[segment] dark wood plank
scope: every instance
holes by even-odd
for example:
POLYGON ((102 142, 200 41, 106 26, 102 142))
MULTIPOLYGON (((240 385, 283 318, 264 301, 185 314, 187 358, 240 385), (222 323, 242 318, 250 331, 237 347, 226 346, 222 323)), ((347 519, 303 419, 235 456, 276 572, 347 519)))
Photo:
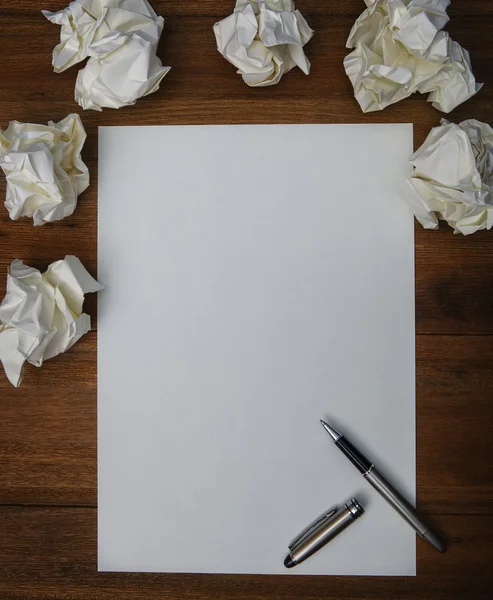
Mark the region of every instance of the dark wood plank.
POLYGON ((493 467, 493 437, 491 433, 491 383, 493 379, 493 337, 433 336, 420 336, 417 340, 417 474, 418 506, 422 509, 446 514, 458 512, 469 513, 486 512, 493 515, 493 480, 490 475, 493 467))
MULTIPOLYGON (((431 127, 438 123, 440 114, 418 95, 378 113, 363 115, 353 97, 352 90, 341 65, 346 52, 344 41, 355 15, 362 8, 360 0, 332 2, 328 11, 323 2, 305 2, 306 12, 313 15, 317 34, 308 47, 313 57, 313 70, 309 78, 296 71, 290 72, 277 87, 251 90, 217 52, 211 29, 213 10, 220 14, 230 10, 229 3, 206 2, 197 15, 187 3, 155 3, 156 8, 169 16, 161 51, 164 61, 174 66, 158 92, 139 101, 136 106, 102 113, 86 111, 81 114, 88 133, 84 155, 92 174, 92 186, 81 196, 76 213, 70 219, 34 230, 29 221, 11 223, 4 208, 0 206, 0 295, 4 293, 6 267, 15 256, 44 265, 69 253, 77 254, 92 271, 96 265, 97 164, 97 126, 198 123, 375 122, 414 121, 416 144, 421 143, 431 127)), ((426 232, 417 226, 417 333, 493 333, 493 299, 491 278, 492 236, 487 233, 465 238, 455 236, 445 226, 441 232, 426 232)), ((72 99, 77 67, 58 75, 53 73, 49 58, 60 29, 49 23, 30 2, 11 3, 4 1, 0 4, 0 17, 5 14, 6 27, 1 40, 4 64, 9 65, 10 75, 2 78, 0 90, 0 123, 5 125, 11 119, 40 122, 60 118, 80 108, 72 99)), ((479 79, 492 83, 489 44, 483 43, 488 37, 491 8, 477 1, 466 11, 464 1, 456 0, 453 5, 459 13, 455 21, 458 38, 469 45, 479 79)), ((457 109, 452 116, 458 120, 472 116, 493 122, 493 85, 487 85, 478 95, 457 109)), ((4 195, 4 177, 0 181, 0 198, 4 195)), ((59 2, 49 2, 49 8, 61 7, 59 2)))
POLYGON ((424 230, 416 223, 415 245, 416 249, 416 329, 418 334, 450 333, 455 334, 472 334, 493 333, 493 279, 490 274, 493 270, 493 236, 491 231, 482 231, 470 236, 453 235, 449 227, 444 224, 439 231, 424 230))
MULTIPOLYGON (((479 232, 471 236, 455 236, 447 226, 442 226, 439 231, 429 231, 416 224, 416 329, 418 334, 493 334, 493 235, 489 232, 479 232)), ((81 195, 75 214, 63 221, 34 228, 29 220, 24 219, 13 222, 4 214, 0 221, 0 297, 4 297, 7 270, 13 258, 20 258, 32 266, 45 270, 50 262, 61 259, 67 254, 76 254, 94 276, 97 272, 97 165, 92 159, 89 163, 92 175, 92 186, 81 195)), ((89 294, 86 301, 86 311, 93 316, 96 329, 96 298, 89 294)), ((3 176, 0 180, 0 199, 4 196, 5 182, 3 176)))
MULTIPOLYGON (((345 47, 346 38, 355 18, 365 6, 361 0, 340 0, 330 3, 330 8, 321 0, 298 3, 317 33, 306 49, 312 60, 312 72, 307 78, 299 70, 290 72, 278 86, 256 89, 248 88, 230 65, 217 53, 212 27, 216 19, 231 12, 233 2, 209 2, 197 13, 191 13, 189 3, 167 2, 154 2, 155 8, 168 16, 159 53, 165 63, 173 67, 159 91, 139 101, 136 106, 96 113, 92 111, 83 111, 83 119, 90 135, 86 151, 88 157, 96 154, 96 129, 97 125, 212 123, 361 122, 414 122, 416 127, 416 142, 421 143, 429 129, 438 122, 441 116, 420 94, 377 113, 364 115, 354 99, 351 86, 344 72, 342 61, 348 51, 345 47)), ((10 3, 3 0, 5 29, 2 39, 3 62, 9 65, 13 76, 3 79, 0 94, 0 108, 3 122, 11 119, 41 121, 61 118, 71 111, 81 111, 72 98, 78 65, 61 74, 53 73, 50 62, 51 52, 59 37, 59 28, 50 23, 28 2, 15 3, 15 11, 10 3)), ((490 9, 483 3, 475 9, 466 7, 466 0, 455 0, 454 5, 460 12, 454 23, 457 40, 469 46, 478 79, 487 83, 492 80, 489 47, 482 41, 488 38, 490 9)), ((451 116, 458 120, 473 115, 479 119, 489 120, 493 88, 487 85, 478 95, 458 108, 451 116)), ((60 2, 48 2, 50 8, 60 8, 60 2)))
MULTIPOLYGON (((2 483, 0 487, 0 504, 33 504, 96 505, 96 335, 88 334, 69 352, 46 363, 42 370, 27 365, 25 381, 20 389, 14 390, 4 378, 0 378, 0 396, 2 400, 2 420, 0 426, 0 463, 2 483)), ((490 420, 484 415, 491 415, 491 382, 493 378, 493 337, 443 336, 420 336, 417 342, 417 485, 419 507, 428 512, 456 513, 460 512, 493 513, 493 439, 490 420)))
MULTIPOLYGON (((107 598, 144 598, 236 600, 278 598, 282 600, 336 598, 411 600, 464 598, 478 600, 492 596, 488 557, 492 554, 493 487, 491 478, 493 455, 491 430, 493 367, 493 236, 486 232, 465 238, 454 235, 445 227, 434 233, 416 227, 417 390, 417 469, 418 505, 452 537, 452 550, 443 557, 418 543, 418 577, 402 579, 370 578, 339 578, 101 575, 96 574, 96 388, 96 334, 91 333, 65 355, 47 363, 41 370, 28 366, 24 385, 16 391, 0 373, 0 538, 0 598, 21 600, 89 600, 107 598), (9 505, 65 505, 78 508, 23 508, 9 505)), ((316 32, 306 51, 313 63, 310 77, 294 70, 273 88, 251 90, 216 51, 212 23, 230 13, 235 0, 150 0, 154 8, 167 19, 159 54, 172 68, 158 92, 141 100, 133 107, 99 113, 81 110, 72 98, 78 66, 56 76, 51 69, 51 52, 59 37, 59 29, 41 16, 40 9, 59 10, 70 0, 0 0, 2 74, 0 88, 0 127, 12 120, 39 122, 61 119, 71 112, 80 112, 89 137, 83 153, 91 171, 92 185, 81 197, 75 215, 59 223, 33 229, 29 221, 11 222, 0 205, 0 298, 4 296, 6 268, 16 256, 41 269, 67 254, 77 254, 94 275, 97 263, 97 127, 103 125, 152 125, 224 123, 269 123, 414 122, 416 147, 442 116, 419 94, 376 114, 362 115, 342 66, 348 32, 365 5, 362 0, 298 0, 297 5, 316 32)), ((448 116, 455 121, 473 117, 493 124, 493 77, 490 33, 493 27, 493 2, 486 0, 454 0, 449 10, 451 35, 470 51, 476 77, 487 84, 481 92, 448 116)), ((88 297, 87 312, 95 315, 95 298, 88 297)), ((0 199, 5 195, 4 178, 0 176, 0 199)))
POLYGON ((440 555, 421 541, 417 541, 417 560, 418 576, 402 578, 368 577, 353 578, 347 577, 249 576, 97 573, 96 524, 96 509, 27 508, 0 507, 0 593, 3 600, 100 600, 114 598, 193 600, 321 600, 410 600, 414 598, 440 600, 459 598, 471 600, 485 600, 491 598, 492 575, 490 565, 493 552, 493 516, 461 516, 455 515, 434 517, 440 527, 451 534, 451 545, 446 555, 440 555))
MULTIPOLYGON (((236 0, 187 0, 187 2, 174 2, 170 0, 152 0, 151 4, 157 13, 166 17, 171 15, 180 17, 201 16, 214 18, 222 18, 231 12, 236 0)), ((364 0, 331 0, 330 4, 319 0, 298 0, 295 5, 302 11, 304 15, 323 16, 328 14, 333 16, 348 15, 354 20, 364 9, 364 0)), ((11 15, 22 15, 31 14, 37 10, 45 9, 53 11, 59 10, 68 4, 63 0, 44 0, 35 4, 30 0, 18 0, 14 3, 9 0, 0 0, 0 9, 4 7, 8 8, 11 15)), ((447 10, 452 17, 476 15, 487 17, 493 16, 493 6, 483 0, 453 0, 452 6, 447 10)))
POLYGON ((5 377, 0 377, 0 394, 2 409, 0 429, 0 504, 11 503, 82 505, 90 504, 95 505, 97 480, 96 455, 96 334, 88 334, 68 352, 46 363, 42 369, 27 365, 25 381, 19 389, 13 388, 5 377))

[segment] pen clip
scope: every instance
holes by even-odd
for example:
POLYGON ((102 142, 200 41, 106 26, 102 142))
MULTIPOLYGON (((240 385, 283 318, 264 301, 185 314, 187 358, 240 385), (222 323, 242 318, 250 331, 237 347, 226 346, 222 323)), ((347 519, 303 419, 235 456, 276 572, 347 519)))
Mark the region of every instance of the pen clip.
POLYGON ((299 544, 303 541, 323 524, 335 515, 339 511, 338 507, 334 507, 329 511, 324 513, 314 521, 293 540, 289 545, 289 550, 292 550, 299 544))

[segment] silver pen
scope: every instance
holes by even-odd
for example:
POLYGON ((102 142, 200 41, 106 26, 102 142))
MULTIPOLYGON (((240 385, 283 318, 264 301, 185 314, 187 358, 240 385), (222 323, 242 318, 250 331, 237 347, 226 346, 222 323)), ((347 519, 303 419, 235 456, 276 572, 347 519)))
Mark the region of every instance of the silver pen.
POLYGON ((301 563, 316 552, 350 525, 364 513, 363 509, 354 497, 342 508, 334 508, 328 511, 312 523, 298 536, 293 540, 289 546, 289 553, 284 562, 285 567, 290 568, 301 563))
POLYGON ((442 553, 446 551, 446 547, 444 543, 436 533, 420 518, 415 509, 378 471, 373 464, 360 452, 340 433, 323 421, 321 421, 322 425, 333 439, 336 445, 346 456, 375 489, 426 542, 438 551, 442 553))

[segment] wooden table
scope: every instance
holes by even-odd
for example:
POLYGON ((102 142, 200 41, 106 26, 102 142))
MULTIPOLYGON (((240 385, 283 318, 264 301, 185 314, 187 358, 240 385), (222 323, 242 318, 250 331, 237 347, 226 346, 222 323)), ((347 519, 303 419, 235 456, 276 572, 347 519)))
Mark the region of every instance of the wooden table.
MULTIPOLYGON (((492 597, 493 508, 493 234, 483 231, 468 237, 456 236, 446 227, 430 232, 416 225, 417 434, 417 506, 450 537, 450 551, 442 556, 417 540, 417 578, 376 578, 98 574, 96 566, 96 325, 70 352, 46 363, 41 370, 28 365, 23 386, 15 390, 0 373, 0 599, 77 600, 144 598, 175 600, 238 600, 447 599, 478 600, 492 597)), ((6 268, 16 256, 41 269, 68 254, 76 254, 95 275, 97 259, 97 126, 106 125, 273 123, 414 122, 416 147, 442 116, 418 95, 378 113, 362 115, 342 66, 348 32, 364 6, 361 0, 299 0, 298 6, 317 33, 306 49, 313 63, 310 77, 293 70, 275 87, 250 90, 217 51, 211 25, 231 12, 234 0, 150 0, 157 12, 167 18, 159 55, 173 68, 157 92, 139 101, 134 107, 81 114, 88 134, 83 156, 91 171, 92 185, 80 198, 76 213, 65 221, 34 228, 29 220, 10 222, 6 209, 0 209, 0 297, 4 297, 6 268)), ((56 10, 65 7, 65 0, 0 0, 0 123, 4 128, 10 120, 41 122, 61 119, 71 112, 83 112, 72 99, 77 67, 56 76, 51 68, 51 53, 60 31, 41 16, 40 9, 56 10)), ((470 50, 477 79, 486 83, 484 90, 450 115, 455 122, 473 117, 493 124, 493 55, 491 51, 493 24, 492 0, 455 0, 449 10, 451 36, 470 50)), ((86 301, 86 311, 95 316, 95 298, 86 301)), ((4 196, 4 180, 1 176, 0 198, 4 196)))

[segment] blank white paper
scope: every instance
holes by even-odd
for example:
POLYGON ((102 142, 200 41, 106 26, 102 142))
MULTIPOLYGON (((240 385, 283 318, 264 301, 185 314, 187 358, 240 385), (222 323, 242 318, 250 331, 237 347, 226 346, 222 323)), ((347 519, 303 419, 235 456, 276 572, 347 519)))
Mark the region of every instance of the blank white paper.
POLYGON ((414 225, 400 191, 409 173, 408 159, 412 151, 412 125, 342 125, 107 127, 99 128, 99 279, 106 289, 99 295, 98 341, 99 569, 103 571, 201 572, 205 573, 415 575, 415 533, 375 492, 335 446, 318 421, 322 418, 340 428, 413 503, 415 488, 414 225), (283 565, 290 541, 324 510, 347 501, 356 496, 367 513, 310 559, 289 571, 283 565))

